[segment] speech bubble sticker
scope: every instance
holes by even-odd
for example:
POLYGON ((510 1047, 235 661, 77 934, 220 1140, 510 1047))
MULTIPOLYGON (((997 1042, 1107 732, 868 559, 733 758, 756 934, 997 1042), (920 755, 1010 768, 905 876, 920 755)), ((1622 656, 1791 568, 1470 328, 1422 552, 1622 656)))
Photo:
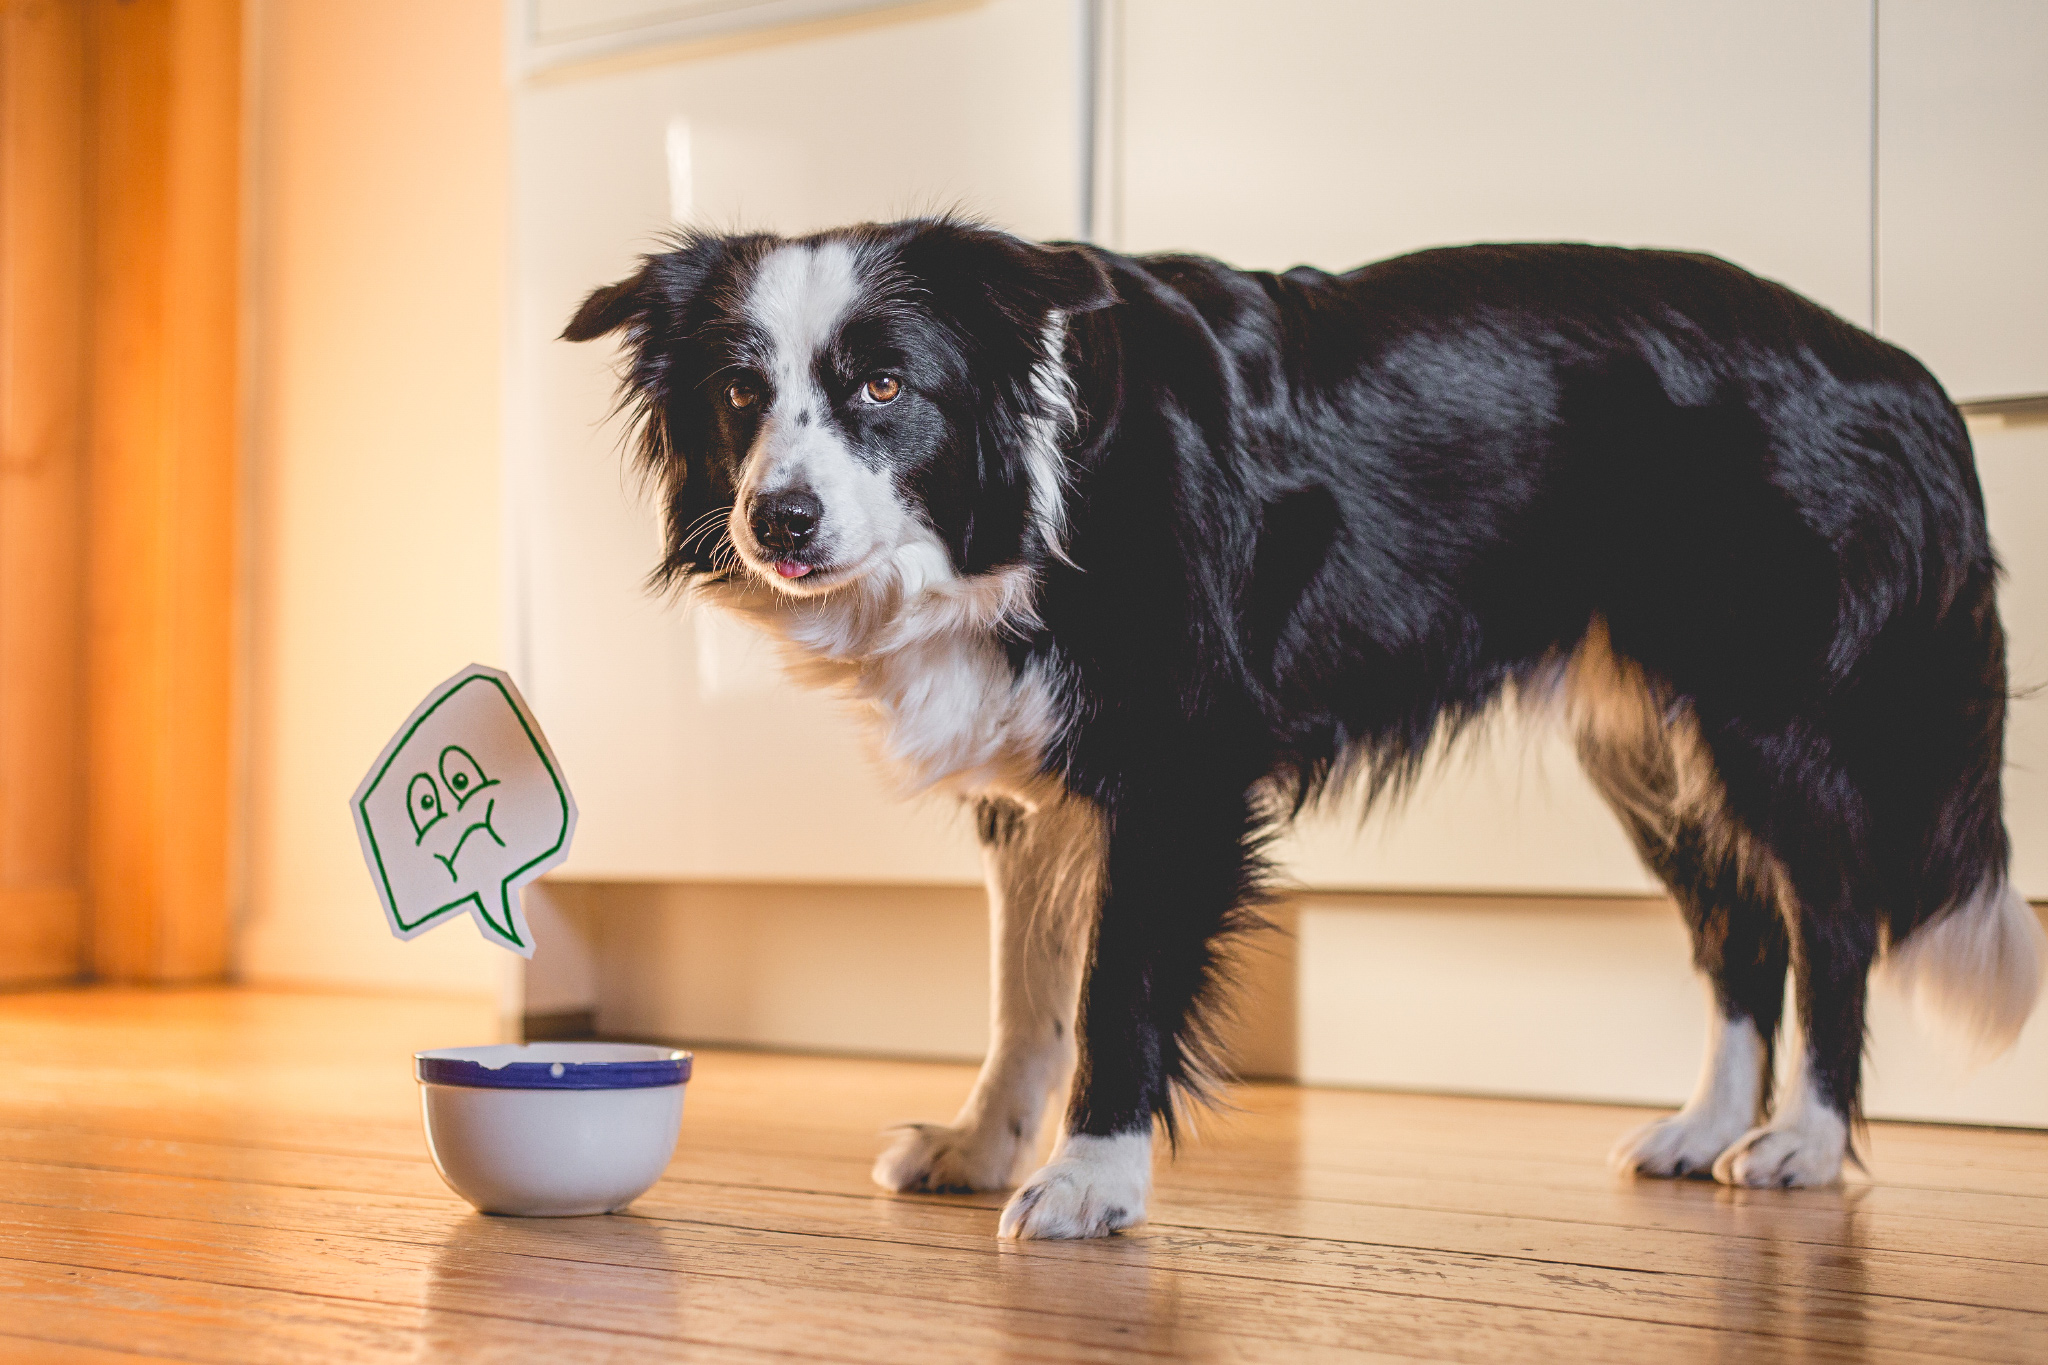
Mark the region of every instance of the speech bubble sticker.
POLYGON ((393 936, 408 940, 466 910, 487 939, 529 958, 534 947, 520 904, 520 889, 567 858, 577 816, 574 799, 548 742, 508 674, 473 664, 432 690, 386 745, 351 799, 359 841, 393 936))

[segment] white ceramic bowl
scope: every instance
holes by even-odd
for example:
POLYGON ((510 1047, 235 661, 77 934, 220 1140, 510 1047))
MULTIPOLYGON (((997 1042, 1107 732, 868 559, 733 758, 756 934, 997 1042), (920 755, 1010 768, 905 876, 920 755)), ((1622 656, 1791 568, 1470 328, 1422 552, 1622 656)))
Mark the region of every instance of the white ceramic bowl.
POLYGON ((428 1144, 435 1166, 450 1187, 481 1212, 530 1216, 575 1216, 618 1211, 652 1186, 664 1170, 677 1140, 692 1055, 662 1046, 572 1042, 437 1049, 415 1053, 428 1144))

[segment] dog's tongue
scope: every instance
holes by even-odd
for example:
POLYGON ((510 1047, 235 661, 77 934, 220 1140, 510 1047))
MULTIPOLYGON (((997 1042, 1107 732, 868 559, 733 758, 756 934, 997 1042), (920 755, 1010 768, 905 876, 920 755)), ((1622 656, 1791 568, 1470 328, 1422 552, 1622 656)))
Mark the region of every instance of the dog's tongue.
POLYGON ((775 564, 775 568, 779 575, 785 578, 791 579, 803 576, 811 571, 810 566, 791 561, 780 561, 775 564))

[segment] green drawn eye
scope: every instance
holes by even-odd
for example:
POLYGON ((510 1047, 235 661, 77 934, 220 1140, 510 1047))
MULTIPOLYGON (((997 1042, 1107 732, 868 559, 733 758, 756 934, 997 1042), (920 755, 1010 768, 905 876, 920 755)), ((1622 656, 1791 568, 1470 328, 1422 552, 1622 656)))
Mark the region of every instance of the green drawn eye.
POLYGON ((416 835, 416 844, 429 828, 445 816, 440 792, 431 775, 423 772, 413 776, 408 787, 408 809, 416 835))
POLYGON ((454 796, 460 809, 468 799, 484 788, 497 785, 495 781, 488 778, 474 758, 463 747, 452 745, 443 750, 438 763, 442 781, 454 796))

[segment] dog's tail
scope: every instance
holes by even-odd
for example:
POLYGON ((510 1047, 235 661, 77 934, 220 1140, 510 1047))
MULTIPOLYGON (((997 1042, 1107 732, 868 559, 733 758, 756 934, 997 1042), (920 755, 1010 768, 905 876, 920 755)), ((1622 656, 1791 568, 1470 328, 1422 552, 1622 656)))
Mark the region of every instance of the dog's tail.
MULTIPOLYGON (((2011 844, 2004 817, 2005 730, 2010 697, 2004 635, 1996 607, 1997 570, 1986 543, 1981 540, 1938 618, 1918 630, 1891 628, 1891 651, 1883 661, 1893 682, 1890 742, 1915 780, 1892 787, 1891 838, 1898 862, 1884 927, 1887 944, 1882 974, 1933 1024, 1962 1038, 1982 1058, 2005 1051, 2018 1038, 2043 988, 2043 925, 2010 879, 2011 844)), ((1958 433, 1953 459, 1966 471, 1970 457, 1966 434, 1958 433)))
POLYGON ((2000 877, 1911 932, 1887 951, 1883 976, 1929 1021, 1963 1039, 1982 1058, 1998 1055, 2014 1044, 2041 993, 2044 949, 2048 940, 2034 910, 2008 881, 2000 877))

